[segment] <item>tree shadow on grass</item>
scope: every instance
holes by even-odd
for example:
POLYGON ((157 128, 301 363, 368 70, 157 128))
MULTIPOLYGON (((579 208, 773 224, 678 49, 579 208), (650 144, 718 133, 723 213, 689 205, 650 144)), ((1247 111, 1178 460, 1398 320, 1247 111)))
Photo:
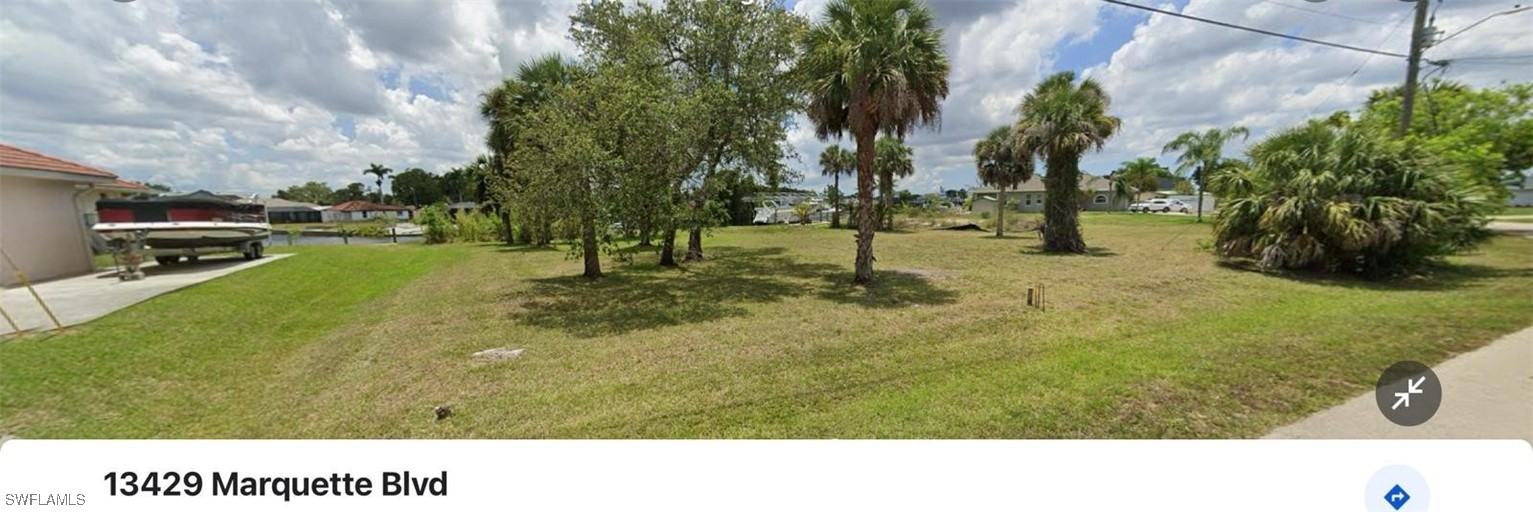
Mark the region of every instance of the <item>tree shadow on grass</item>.
POLYGON ((531 280, 531 289, 508 295, 504 300, 517 305, 513 319, 533 326, 563 330, 579 337, 597 337, 751 314, 747 305, 778 302, 790 298, 818 295, 832 301, 884 308, 923 304, 951 303, 957 293, 930 286, 922 276, 890 272, 879 273, 880 282, 866 289, 850 286, 851 270, 834 264, 800 262, 781 247, 756 248, 714 247, 709 250, 709 261, 673 269, 650 264, 608 267, 606 277, 593 281, 574 275, 531 280))
POLYGON ((825 285, 818 294, 820 298, 843 304, 854 304, 871 308, 895 308, 916 305, 941 305, 956 302, 957 292, 931 285, 931 280, 942 273, 910 269, 874 271, 874 284, 861 286, 852 284, 850 273, 846 272, 824 276, 825 285))
POLYGON ((1047 250, 1043 244, 1037 244, 1024 248, 1020 252, 1025 255, 1047 256, 1054 257, 1070 257, 1074 256, 1089 257, 1106 257, 1117 256, 1119 254, 1108 248, 1092 246, 1087 248, 1087 252, 1081 253, 1060 252, 1047 250))
POLYGON ((1478 285, 1487 281, 1506 278, 1533 277, 1533 267, 1508 268, 1474 264, 1451 264, 1430 266, 1422 274, 1407 276, 1385 277, 1368 277, 1363 275, 1299 270, 1265 271, 1259 270, 1251 260, 1218 260, 1217 265, 1225 268, 1247 272, 1259 273, 1305 283, 1367 290, 1390 291, 1428 291, 1449 290, 1478 285))
POLYGON ((500 248, 496 252, 509 253, 530 253, 563 251, 563 249, 552 244, 546 245, 518 244, 520 245, 506 245, 503 243, 499 243, 500 248))

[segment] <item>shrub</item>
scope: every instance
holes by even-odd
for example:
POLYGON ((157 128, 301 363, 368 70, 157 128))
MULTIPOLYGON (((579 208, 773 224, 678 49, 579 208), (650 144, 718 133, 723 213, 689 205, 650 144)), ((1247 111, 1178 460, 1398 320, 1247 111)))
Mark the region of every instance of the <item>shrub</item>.
POLYGON ((447 212, 445 205, 437 204, 421 209, 417 219, 423 230, 424 243, 433 244, 447 243, 453 239, 455 229, 452 221, 447 212))
POLYGON ((1410 272, 1442 256, 1470 248, 1486 237, 1484 191, 1454 184, 1453 172, 1428 153, 1362 129, 1344 128, 1316 121, 1275 134, 1251 148, 1252 166, 1214 176, 1218 188, 1232 195, 1214 217, 1215 247, 1221 256, 1253 259, 1261 269, 1295 269, 1372 274, 1410 272))

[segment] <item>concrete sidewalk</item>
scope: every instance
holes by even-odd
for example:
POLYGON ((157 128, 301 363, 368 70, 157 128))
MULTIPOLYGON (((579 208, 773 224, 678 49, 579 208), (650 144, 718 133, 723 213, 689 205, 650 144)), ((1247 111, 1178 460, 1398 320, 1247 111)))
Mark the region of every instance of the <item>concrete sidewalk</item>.
POLYGON ((1416 427, 1402 427, 1388 421, 1379 411, 1372 391, 1293 424, 1276 429, 1267 438, 1288 439, 1523 439, 1533 443, 1533 326, 1503 337, 1478 350, 1460 355, 1433 368, 1442 384, 1443 396, 1440 408, 1432 419, 1416 427))
MULTIPOLYGON (((149 264, 142 267, 147 277, 139 281, 119 281, 113 272, 103 272, 33 284, 36 291, 65 326, 80 324, 165 293, 291 256, 293 254, 278 254, 251 261, 240 258, 204 259, 196 263, 183 263, 167 266, 149 264)), ((23 331, 53 329, 53 324, 26 288, 18 286, 0 291, 0 305, 19 325, 23 331)), ((0 320, 0 333, 11 334, 10 326, 0 320)))

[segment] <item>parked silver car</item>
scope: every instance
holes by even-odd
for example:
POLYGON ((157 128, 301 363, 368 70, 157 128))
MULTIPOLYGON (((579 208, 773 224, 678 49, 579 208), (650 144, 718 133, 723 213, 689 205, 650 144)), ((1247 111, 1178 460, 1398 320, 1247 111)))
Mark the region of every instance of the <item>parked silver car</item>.
POLYGON ((1129 206, 1128 210, 1131 212, 1141 212, 1145 213, 1156 212, 1168 213, 1174 211, 1182 213, 1187 213, 1191 210, 1188 205, 1179 200, 1167 199, 1154 199, 1147 201, 1134 203, 1129 206))

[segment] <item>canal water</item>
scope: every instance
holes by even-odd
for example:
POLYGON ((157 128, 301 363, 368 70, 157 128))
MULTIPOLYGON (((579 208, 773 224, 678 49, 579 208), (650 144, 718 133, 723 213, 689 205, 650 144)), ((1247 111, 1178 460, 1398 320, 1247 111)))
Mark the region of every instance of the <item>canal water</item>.
MULTIPOLYGON (((275 247, 325 245, 340 245, 345 244, 358 245, 381 244, 394 243, 393 239, 388 237, 378 238, 370 238, 353 236, 348 239, 338 236, 301 236, 294 237, 290 245, 287 233, 273 232, 270 236, 270 246, 275 247)), ((420 236, 398 236, 398 243, 421 243, 424 238, 420 236)))

